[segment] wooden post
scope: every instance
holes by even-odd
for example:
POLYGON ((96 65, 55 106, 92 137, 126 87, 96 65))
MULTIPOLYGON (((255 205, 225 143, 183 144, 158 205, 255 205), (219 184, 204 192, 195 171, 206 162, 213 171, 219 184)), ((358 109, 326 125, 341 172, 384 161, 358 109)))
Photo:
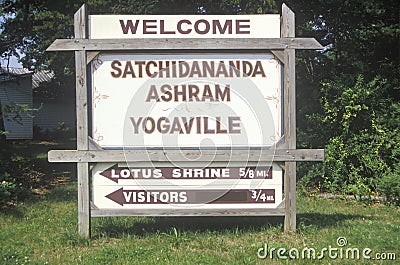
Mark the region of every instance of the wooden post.
MULTIPOLYGON (((285 48, 283 53, 284 65, 284 131, 286 147, 290 149, 296 149, 296 107, 295 103, 296 99, 295 86, 295 49, 285 48)), ((285 196, 285 211, 284 230, 285 232, 296 231, 296 162, 285 162, 284 192, 285 196)), ((295 37, 295 14, 284 4, 282 5, 281 28, 281 38, 295 37)))
MULTIPOLYGON (((86 51, 76 51, 75 54, 76 78, 76 104, 77 126, 77 150, 88 150, 89 145, 88 136, 88 111, 87 90, 86 51)), ((86 238, 90 238, 90 213, 89 190, 89 168, 87 162, 80 162, 77 164, 78 184, 78 225, 79 235, 86 238)), ((86 8, 84 4, 74 15, 74 28, 75 38, 83 39, 86 38, 86 8)))

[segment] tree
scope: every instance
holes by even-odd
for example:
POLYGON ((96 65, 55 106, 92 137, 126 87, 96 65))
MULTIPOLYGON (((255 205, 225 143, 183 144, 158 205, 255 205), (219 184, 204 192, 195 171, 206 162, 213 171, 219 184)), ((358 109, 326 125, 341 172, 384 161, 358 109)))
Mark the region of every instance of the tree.
MULTIPOLYGON (((379 191, 394 195, 387 191, 390 187, 388 179, 398 175, 400 150, 398 137, 400 88, 399 79, 400 74, 399 41, 399 1, 385 0, 287 0, 286 2, 296 14, 296 35, 317 38, 326 48, 318 53, 307 51, 297 52, 297 108, 298 142, 300 147, 326 147, 327 157, 326 163, 302 168, 299 175, 305 175, 304 180, 332 191, 344 190, 354 193, 368 193, 379 191)), ((0 40, 7 45, 7 50, 2 46, 0 51, 7 53, 14 53, 19 49, 26 55, 22 60, 24 66, 39 69, 53 69, 63 90, 73 90, 74 57, 69 53, 44 53, 45 50, 55 38, 73 38, 73 14, 84 2, 76 0, 64 1, 38 0, 4 0, 0 5, 1 11, 5 19, 1 29, 0 40)), ((283 1, 263 0, 221 0, 207 1, 147 0, 143 1, 99 0, 86 0, 89 12, 99 14, 222 14, 277 13, 283 1)))
POLYGON ((314 33, 325 46, 325 50, 316 56, 305 53, 300 54, 298 66, 298 99, 300 116, 298 124, 301 131, 300 145, 310 147, 326 147, 326 159, 323 165, 313 165, 313 171, 306 168, 303 172, 306 176, 305 181, 331 191, 340 192, 348 192, 359 195, 366 195, 381 191, 391 200, 399 202, 399 187, 387 184, 399 182, 400 143, 399 134, 399 78, 400 74, 399 41, 399 12, 400 4, 396 1, 387 1, 370 0, 366 1, 289 1, 298 12, 298 32, 303 36, 314 33))

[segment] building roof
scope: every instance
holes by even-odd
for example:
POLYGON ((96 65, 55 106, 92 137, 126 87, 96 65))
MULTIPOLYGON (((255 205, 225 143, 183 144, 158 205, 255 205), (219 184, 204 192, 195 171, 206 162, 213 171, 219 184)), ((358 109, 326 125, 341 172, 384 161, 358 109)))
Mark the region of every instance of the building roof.
POLYGON ((54 73, 52 71, 48 70, 32 71, 26 68, 0 67, 0 82, 4 82, 9 81, 16 80, 16 78, 21 77, 32 76, 32 88, 38 88, 40 84, 40 83, 49 81, 54 77, 54 73))
POLYGON ((23 77, 31 75, 33 75, 33 71, 31 71, 25 68, 21 68, 5 67, 0 67, 0 82, 12 81, 19 77, 23 77))
POLYGON ((34 73, 32 77, 32 88, 38 88, 40 84, 40 83, 45 82, 49 82, 54 77, 54 73, 52 71, 48 70, 42 70, 34 73))

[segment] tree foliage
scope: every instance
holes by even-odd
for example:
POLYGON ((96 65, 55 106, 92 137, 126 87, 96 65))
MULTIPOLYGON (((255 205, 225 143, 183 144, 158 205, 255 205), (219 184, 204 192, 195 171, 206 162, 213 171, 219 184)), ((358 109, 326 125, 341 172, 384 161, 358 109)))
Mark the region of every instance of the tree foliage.
POLYGON ((399 163, 400 156, 399 121, 400 78, 399 37, 400 28, 399 21, 399 12, 400 5, 398 1, 380 1, 376 0, 358 1, 291 1, 297 16, 298 33, 304 36, 315 35, 325 47, 324 51, 316 55, 308 52, 301 52, 297 66, 298 72, 297 101, 300 115, 298 119, 299 137, 301 147, 325 147, 326 157, 325 163, 303 167, 300 175, 305 175, 303 182, 307 185, 329 191, 351 193, 357 195, 370 195, 374 193, 381 193, 391 201, 399 203, 400 190, 397 184, 400 180, 399 163))
MULTIPOLYGON (((303 182, 325 190, 340 192, 348 192, 359 195, 380 192, 391 198, 399 198, 400 187, 388 183, 400 183, 399 158, 400 154, 399 123, 400 76, 399 39, 399 14, 400 6, 399 1, 387 0, 290 0, 285 1, 296 14, 296 35, 316 38, 325 46, 324 50, 319 52, 301 51, 297 52, 297 119, 299 147, 326 147, 326 159, 324 163, 302 166, 298 174, 303 177, 303 182)), ((73 13, 85 2, 76 0, 63 1, 41 0, 4 0, 0 5, 5 23, 1 25, 0 51, 3 55, 16 54, 19 49, 25 56, 21 59, 25 67, 33 67, 37 69, 49 69, 54 70, 61 88, 72 90, 74 66, 72 53, 44 53, 45 50, 55 38, 73 38, 73 13)), ((283 1, 263 0, 220 0, 208 1, 146 0, 142 1, 100 0, 86 0, 88 11, 93 14, 238 14, 277 13, 283 1)))

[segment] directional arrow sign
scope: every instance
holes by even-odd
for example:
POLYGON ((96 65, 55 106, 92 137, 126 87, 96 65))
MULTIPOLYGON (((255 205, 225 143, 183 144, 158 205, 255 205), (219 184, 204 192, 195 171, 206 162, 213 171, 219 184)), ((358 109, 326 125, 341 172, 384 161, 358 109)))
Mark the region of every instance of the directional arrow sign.
POLYGON ((105 196, 107 198, 122 206, 129 204, 193 204, 216 203, 223 203, 227 204, 234 203, 266 203, 271 204, 275 203, 275 189, 253 189, 255 190, 238 189, 226 191, 227 190, 126 190, 121 188, 105 196))
POLYGON ((272 179, 272 169, 270 166, 232 167, 222 167, 188 168, 168 167, 146 168, 136 168, 120 167, 116 164, 100 172, 100 175, 116 183, 122 179, 200 179, 272 179))

